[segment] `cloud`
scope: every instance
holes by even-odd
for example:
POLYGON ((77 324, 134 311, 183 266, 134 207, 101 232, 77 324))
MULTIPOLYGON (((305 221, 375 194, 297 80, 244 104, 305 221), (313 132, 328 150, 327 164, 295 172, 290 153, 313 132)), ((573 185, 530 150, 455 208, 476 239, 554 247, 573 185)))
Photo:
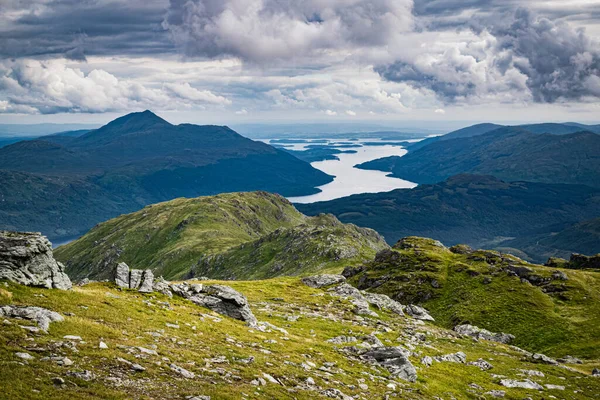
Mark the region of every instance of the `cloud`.
POLYGON ((206 90, 202 91, 194 88, 187 84, 166 84, 161 88, 153 88, 134 81, 119 79, 115 76, 101 69, 95 69, 86 74, 79 69, 67 67, 64 60, 39 61, 31 60, 21 60, 0 64, 0 98, 4 97, 0 106, 0 112, 7 113, 21 112, 50 114, 64 112, 75 112, 96 113, 147 108, 169 109, 188 108, 210 104, 215 105, 231 104, 229 100, 206 90))
POLYGON ((400 32, 411 30, 413 22, 412 9, 412 0, 320 0, 295 1, 273 0, 170 0, 168 11, 162 26, 170 32, 174 41, 186 55, 211 57, 232 56, 260 64, 321 53, 325 51, 387 45, 390 39, 400 32))
POLYGON ((597 42, 588 37, 583 29, 574 29, 567 23, 536 16, 524 8, 511 13, 472 19, 467 30, 455 33, 455 40, 448 40, 448 33, 444 33, 445 41, 440 40, 422 47, 422 51, 408 57, 403 57, 391 63, 377 66, 376 71, 385 79, 396 82, 405 82, 415 87, 430 90, 446 103, 477 101, 530 101, 542 103, 551 103, 561 101, 581 101, 591 97, 598 97, 599 93, 591 82, 600 74, 600 48, 597 42))
POLYGON ((438 114, 444 115, 446 113, 444 109, 437 109, 434 111, 437 115, 438 114))
POLYGON ((345 113, 350 116, 355 116, 357 115, 356 112, 355 112, 351 110, 346 110, 345 113))
POLYGON ((237 115, 247 115, 248 113, 249 112, 245 109, 242 109, 237 111, 234 113, 237 115))
POLYGON ((337 116, 337 112, 335 111, 329 110, 325 110, 324 113, 328 116, 337 116))

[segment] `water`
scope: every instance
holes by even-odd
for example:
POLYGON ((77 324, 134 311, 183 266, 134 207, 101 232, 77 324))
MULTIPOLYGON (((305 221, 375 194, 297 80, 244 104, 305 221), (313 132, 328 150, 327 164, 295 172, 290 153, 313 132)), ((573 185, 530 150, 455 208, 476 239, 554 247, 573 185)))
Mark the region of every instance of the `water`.
MULTIPOLYGON (((387 176, 388 172, 365 170, 354 168, 355 165, 383 157, 405 155, 408 151, 398 146, 384 145, 386 146, 364 146, 360 148, 344 149, 340 150, 356 150, 357 154, 337 154, 339 160, 332 160, 320 161, 311 163, 312 166, 330 175, 335 176, 334 181, 319 187, 322 192, 312 195, 287 198, 292 202, 297 203, 311 203, 321 201, 326 201, 361 193, 372 193, 385 192, 401 188, 411 189, 417 186, 415 183, 400 179, 387 176)), ((369 139, 355 142, 359 144, 365 142, 373 142, 378 140, 369 139)), ((296 144, 295 148, 300 150, 300 146, 296 144)), ((336 142, 345 142, 345 140, 336 140, 336 142)))

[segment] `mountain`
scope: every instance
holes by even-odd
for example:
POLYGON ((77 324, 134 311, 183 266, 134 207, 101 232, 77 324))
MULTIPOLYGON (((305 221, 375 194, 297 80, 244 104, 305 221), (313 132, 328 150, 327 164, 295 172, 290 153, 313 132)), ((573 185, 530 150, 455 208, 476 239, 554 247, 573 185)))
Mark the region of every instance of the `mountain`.
POLYGON ((332 181, 331 177, 289 154, 266 144, 250 140, 223 126, 172 125, 149 111, 123 116, 96 130, 64 133, 31 141, 23 141, 0 148, 0 229, 12 229, 41 231, 53 239, 80 235, 97 223, 120 214, 135 211, 146 205, 179 197, 193 197, 235 191, 267 190, 289 196, 312 194, 319 191, 316 187, 332 181), (19 180, 23 180, 24 184, 14 185, 19 180), (54 194, 44 196, 39 193, 54 194))
POLYGON ((457 246, 449 249, 434 240, 412 237, 408 237, 395 244, 391 250, 381 251, 373 261, 360 268, 349 271, 350 283, 360 289, 388 295, 403 304, 419 304, 427 309, 439 325, 449 328, 464 324, 470 324, 495 332, 505 332, 515 336, 514 344, 534 351, 552 354, 567 354, 577 357, 600 358, 600 303, 596 300, 600 294, 600 272, 587 270, 560 270, 527 263, 513 256, 493 251, 473 250, 466 246, 457 246))
POLYGON ((596 254, 600 253, 600 218, 596 218, 571 225, 561 229, 554 229, 553 231, 528 237, 522 237, 505 241, 498 244, 496 248, 514 253, 515 247, 518 247, 522 257, 541 262, 551 257, 556 257, 568 259, 571 253, 592 254, 596 254))
POLYGON ((387 246, 382 237, 372 230, 340 223, 335 217, 324 215, 307 217, 300 213, 283 197, 262 192, 228 194, 190 199, 179 199, 149 206, 135 213, 121 216, 98 225, 80 239, 59 248, 55 251, 56 257, 65 263, 69 275, 75 278, 105 279, 112 275, 111 265, 122 260, 132 267, 152 269, 157 274, 168 278, 199 277, 204 276, 223 279, 261 279, 284 275, 299 275, 317 271, 342 268, 347 265, 363 262, 387 246))
MULTIPOLYGON (((453 176, 442 183, 422 185, 410 190, 400 189, 385 193, 364 194, 318 203, 295 205, 302 212, 309 215, 325 212, 336 215, 341 221, 375 229, 384 236, 389 243, 394 243, 400 238, 413 235, 431 237, 450 245, 465 243, 474 247, 492 248, 499 243, 512 238, 530 238, 540 234, 549 234, 556 231, 557 226, 562 227, 597 217, 600 209, 600 189, 577 185, 551 184, 524 182, 504 182, 492 176, 466 175, 453 176)), ((513 247, 520 249, 521 243, 513 243, 513 247)), ((526 246, 527 241, 523 241, 521 245, 526 246)))
POLYGON ((437 141, 417 150, 409 152, 406 156, 380 159, 361 164, 357 168, 391 171, 393 176, 419 183, 433 183, 442 181, 451 176, 462 173, 487 174, 509 181, 525 180, 534 182, 582 184, 600 188, 600 135, 589 132, 582 132, 562 135, 536 134, 520 128, 507 127, 494 130, 479 136, 437 141))

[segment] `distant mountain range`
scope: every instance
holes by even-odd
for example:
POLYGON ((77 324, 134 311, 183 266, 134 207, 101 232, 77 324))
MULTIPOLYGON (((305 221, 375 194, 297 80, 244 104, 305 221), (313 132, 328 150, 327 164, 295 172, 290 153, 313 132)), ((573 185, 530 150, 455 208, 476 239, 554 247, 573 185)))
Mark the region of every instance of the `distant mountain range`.
POLYGON ((589 131, 573 133, 569 130, 581 130, 579 126, 548 124, 518 127, 497 127, 492 124, 485 124, 464 129, 442 137, 419 148, 409 147, 409 153, 403 157, 388 157, 361 164, 357 168, 390 171, 392 176, 419 183, 433 183, 442 181, 453 175, 464 173, 492 175, 504 180, 511 181, 523 180, 533 182, 583 184, 600 188, 600 135, 589 131), (555 133, 537 133, 550 130, 550 126, 555 133))
MULTIPOLYGON (((476 247, 501 247, 521 250, 518 254, 532 260, 544 261, 550 253, 548 249, 562 249, 563 253, 577 250, 574 246, 554 234, 580 222, 598 217, 600 208, 600 189, 581 185, 573 185, 519 182, 507 183, 491 176, 469 175, 465 174, 452 177, 441 183, 421 185, 411 190, 400 189, 385 193, 362 194, 320 203, 295 205, 299 210, 308 215, 324 212, 334 214, 342 221, 374 229, 383 235, 390 244, 403 237, 412 235, 431 237, 449 245, 463 243, 476 247), (545 237, 541 245, 547 248, 541 250, 532 245, 533 238, 545 237), (563 244, 551 242, 554 237, 563 244)), ((589 254, 600 252, 600 240, 579 248, 589 254)), ((562 235, 572 237, 566 230, 562 235)))
POLYGON ((223 126, 172 125, 149 111, 125 115, 96 130, 80 130, 12 144, 0 149, 0 229, 41 231, 52 239, 80 235, 97 223, 127 212, 135 211, 148 204, 184 196, 191 197, 235 191, 266 190, 288 196, 305 195, 319 192, 315 188, 331 181, 331 177, 289 154, 266 144, 252 141, 223 126))

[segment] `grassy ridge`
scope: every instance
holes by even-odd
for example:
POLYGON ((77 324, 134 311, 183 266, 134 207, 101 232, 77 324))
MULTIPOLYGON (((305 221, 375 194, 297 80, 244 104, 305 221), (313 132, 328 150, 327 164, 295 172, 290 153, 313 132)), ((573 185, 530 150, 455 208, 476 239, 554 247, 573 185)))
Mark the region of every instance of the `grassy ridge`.
POLYGON ((263 192, 225 194, 191 199, 179 199, 150 206, 132 214, 122 216, 98 225, 82 238, 56 250, 55 256, 66 264, 69 275, 76 279, 87 277, 98 279, 108 278, 116 261, 123 261, 135 268, 149 268, 168 278, 189 276, 192 269, 197 276, 205 275, 222 278, 262 278, 285 274, 295 275, 323 268, 344 267, 339 262, 360 263, 369 259, 386 245, 382 238, 372 231, 344 225, 331 216, 307 217, 300 213, 283 197, 263 192), (296 237, 294 243, 288 241, 290 236, 296 237))
POLYGON ((572 270, 557 270, 566 274, 568 280, 554 278, 555 269, 527 263, 515 257, 491 251, 470 251, 464 254, 457 254, 444 247, 439 247, 430 239, 408 238, 402 240, 390 251, 380 255, 362 272, 352 278, 352 282, 360 288, 387 294, 403 303, 422 303, 431 313, 440 325, 451 328, 459 324, 468 323, 496 332, 506 332, 516 336, 515 344, 530 349, 558 356, 571 355, 589 358, 600 358, 600 273, 596 271, 572 270), (526 281, 512 274, 513 270, 519 272, 521 267, 529 270, 526 281))

